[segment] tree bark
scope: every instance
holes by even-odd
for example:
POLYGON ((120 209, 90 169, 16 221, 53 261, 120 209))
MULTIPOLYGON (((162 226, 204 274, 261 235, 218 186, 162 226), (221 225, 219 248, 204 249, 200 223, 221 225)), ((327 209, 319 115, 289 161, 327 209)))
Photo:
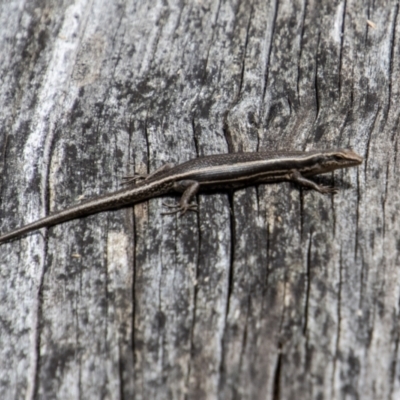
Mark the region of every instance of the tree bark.
POLYGON ((119 189, 122 176, 150 172, 168 162, 177 164, 205 154, 262 150, 352 148, 366 159, 360 167, 341 171, 317 179, 340 188, 338 194, 324 196, 289 183, 254 186, 233 192, 197 196, 199 213, 165 216, 162 203, 176 201, 176 197, 154 199, 117 211, 105 212, 45 229, 0 246, 0 398, 5 399, 380 399, 400 399, 399 338, 400 266, 400 225, 399 162, 400 25, 398 1, 381 2, 310 0, 193 1, 17 0, 0 2, 0 197, 0 232, 5 232, 84 199, 119 189))

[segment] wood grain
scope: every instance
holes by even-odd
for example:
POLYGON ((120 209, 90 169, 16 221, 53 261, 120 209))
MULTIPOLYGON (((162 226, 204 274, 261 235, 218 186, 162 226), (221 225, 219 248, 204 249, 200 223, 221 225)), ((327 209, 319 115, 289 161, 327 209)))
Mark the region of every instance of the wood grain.
POLYGON ((0 229, 2 233, 87 197, 119 189, 122 176, 153 171, 166 162, 179 163, 198 156, 226 152, 283 149, 304 150, 349 147, 365 157, 364 165, 320 178, 341 188, 336 196, 323 196, 288 183, 246 188, 235 192, 198 196, 199 212, 179 217, 162 215, 164 198, 62 224, 0 247, 0 398, 53 399, 396 399, 400 397, 399 345, 400 263, 399 127, 400 59, 399 1, 233 1, 130 1, 114 0, 38 1, 18 0, 0 3, 0 229))

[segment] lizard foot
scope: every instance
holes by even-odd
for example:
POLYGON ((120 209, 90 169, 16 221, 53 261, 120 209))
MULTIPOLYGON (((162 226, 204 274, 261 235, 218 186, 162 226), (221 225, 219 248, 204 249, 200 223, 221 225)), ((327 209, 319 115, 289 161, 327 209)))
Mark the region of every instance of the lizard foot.
POLYGON ((163 203, 163 207, 164 206, 172 210, 167 212, 162 213, 162 215, 168 215, 173 214, 180 213, 180 216, 182 216, 188 211, 193 211, 198 212, 198 206, 195 204, 190 204, 182 205, 178 203, 179 204, 171 204, 163 203))

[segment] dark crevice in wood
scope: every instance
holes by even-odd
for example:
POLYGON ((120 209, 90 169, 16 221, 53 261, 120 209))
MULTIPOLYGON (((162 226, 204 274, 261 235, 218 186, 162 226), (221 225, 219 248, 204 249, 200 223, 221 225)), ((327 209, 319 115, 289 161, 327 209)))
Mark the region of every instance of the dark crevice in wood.
MULTIPOLYGON (((115 61, 113 65, 112 72, 109 76, 108 82, 103 84, 106 88, 101 102, 97 103, 102 105, 98 107, 98 112, 96 117, 97 123, 93 130, 97 137, 101 137, 101 130, 100 123, 105 120, 102 117, 104 112, 106 108, 106 102, 112 89, 115 84, 115 79, 114 79, 118 63, 121 57, 120 55, 123 47, 123 43, 122 42, 119 51, 118 49, 117 56, 113 60, 115 61)), ((111 42, 114 44, 118 30, 122 20, 122 15, 119 21, 118 25, 115 31, 115 35, 111 38, 111 42)), ((87 18, 86 21, 87 23, 87 18)))
POLYGON ((367 22, 369 19, 370 21, 370 3, 368 0, 367 9, 367 16, 364 27, 364 43, 363 45, 365 49, 367 49, 368 33, 370 28, 368 23, 367 22))
MULTIPOLYGON (((128 162, 126 166, 125 171, 126 175, 129 176, 131 172, 130 171, 131 167, 129 166, 132 165, 134 169, 134 161, 135 163, 134 157, 133 157, 131 152, 132 146, 132 136, 134 129, 134 123, 131 115, 130 114, 129 119, 129 120, 127 124, 128 142, 128 162)), ((132 171, 132 177, 135 173, 135 171, 132 171)))
POLYGON ((266 221, 266 230, 267 234, 266 241, 266 272, 264 289, 263 298, 265 298, 267 293, 269 280, 270 272, 270 263, 271 253, 270 255, 271 249, 270 229, 270 227, 268 221, 266 221))
POLYGON ((258 217, 259 216, 260 210, 260 205, 261 201, 260 197, 259 186, 257 186, 255 187, 256 197, 257 213, 258 217))
POLYGON ((275 30, 277 19, 278 12, 279 0, 276 0, 274 4, 274 12, 272 24, 271 35, 271 39, 269 45, 268 54, 266 62, 265 74, 264 79, 264 84, 262 98, 264 101, 266 96, 268 83, 269 73, 269 66, 271 58, 272 51, 273 45, 273 39, 275 36, 275 30))
MULTIPOLYGON (((109 285, 108 283, 110 279, 109 272, 107 267, 109 264, 108 255, 108 251, 104 251, 104 258, 103 260, 105 268, 104 271, 104 292, 106 300, 109 300, 111 296, 110 295, 109 285)), ((112 228, 110 226, 109 213, 107 213, 105 217, 107 222, 107 225, 105 229, 106 233, 104 239, 107 246, 108 243, 108 235, 112 228)), ((110 318, 109 317, 109 301, 106 301, 105 308, 105 312, 107 322, 110 318)), ((107 332, 108 326, 106 326, 105 329, 105 333, 104 338, 106 344, 107 341, 107 332)))
POLYGON ((341 314, 342 298, 343 276, 343 267, 342 256, 342 252, 340 249, 339 270, 339 282, 338 287, 337 310, 337 320, 336 339, 334 355, 332 375, 331 386, 332 391, 331 396, 332 399, 336 397, 335 394, 335 377, 336 373, 337 365, 339 361, 340 353, 339 349, 341 336, 341 314))
POLYGON ((59 128, 58 126, 58 122, 56 122, 52 133, 46 137, 45 141, 44 152, 43 156, 44 156, 43 164, 46 166, 45 170, 42 172, 45 174, 44 181, 45 187, 43 188, 44 192, 44 211, 46 216, 50 214, 50 174, 52 159, 52 155, 54 151, 55 141, 59 128))
POLYGON ((31 328, 35 331, 35 355, 33 358, 35 363, 34 368, 35 369, 34 374, 33 387, 31 393, 33 394, 32 398, 39 398, 39 393, 41 366, 41 352, 40 354, 41 343, 42 323, 44 319, 43 306, 43 292, 44 278, 46 270, 46 262, 48 251, 48 246, 47 235, 45 235, 44 239, 43 263, 41 267, 41 274, 39 282, 38 291, 38 306, 36 312, 37 316, 36 325, 31 328))
MULTIPOLYGON (((115 58, 113 58, 114 64, 112 79, 115 75, 115 72, 122 58, 121 55, 125 46, 125 41, 126 28, 123 28, 123 32, 121 36, 120 45, 115 58)), ((119 31, 122 26, 123 19, 125 14, 121 11, 120 16, 118 21, 116 24, 114 32, 115 32, 114 36, 112 36, 111 40, 113 50, 114 49, 118 46, 117 37, 119 31)), ((113 84, 115 81, 113 78, 112 80, 113 84)), ((126 8, 126 3, 125 6, 126 8)))
POLYGON ((182 2, 180 5, 179 9, 179 13, 175 23, 172 37, 175 37, 180 34, 179 33, 178 29, 181 23, 181 22, 183 11, 187 5, 182 2))
POLYGON ((386 232, 386 204, 388 196, 389 191, 388 186, 390 170, 390 159, 388 159, 386 163, 385 185, 385 188, 382 201, 382 211, 383 215, 382 224, 382 235, 385 240, 386 232))
MULTIPOLYGON (((398 113, 393 124, 393 127, 391 135, 391 142, 394 142, 396 137, 398 133, 398 131, 397 127, 399 126, 400 122, 400 116, 398 113)), ((397 152, 395 152, 395 157, 397 154, 397 152)))
MULTIPOLYGON (((239 362, 239 371, 244 372, 243 367, 243 362, 245 354, 245 352, 247 344, 248 330, 249 318, 250 311, 251 297, 252 296, 251 289, 250 285, 251 279, 248 279, 247 295, 246 308, 246 315, 244 327, 242 337, 242 343, 239 362)), ((247 274, 250 275, 251 271, 247 268, 247 274)))
POLYGON ((230 231, 231 235, 230 252, 229 268, 228 275, 228 284, 227 297, 226 314, 226 318, 228 317, 230 308, 230 300, 233 292, 234 278, 234 272, 235 244, 236 238, 235 236, 236 232, 236 228, 234 210, 234 202, 233 198, 234 196, 234 192, 229 192, 228 196, 230 211, 230 231))
POLYGON ((299 190, 299 198, 300 216, 300 236, 301 240, 303 238, 304 228, 304 192, 303 188, 300 187, 299 190))
POLYGON ((396 137, 395 142, 393 148, 394 146, 394 161, 393 163, 394 173, 396 173, 397 159, 398 152, 399 150, 398 145, 398 141, 396 137))
MULTIPOLYGON (((373 123, 368 133, 367 142, 365 148, 366 148, 365 152, 364 161, 364 172, 365 176, 367 176, 367 172, 369 159, 370 148, 371 144, 372 134, 374 126, 374 123, 373 123)), ((376 120, 376 115, 375 118, 376 120)))
POLYGON ((371 20, 371 3, 369 0, 367 3, 367 15, 365 23, 365 44, 364 42, 365 48, 367 48, 367 44, 368 38, 369 30, 373 29, 375 29, 371 27, 368 22, 369 21, 371 20))
POLYGON ((355 86, 354 77, 354 66, 352 66, 351 81, 350 99, 350 104, 348 108, 350 110, 350 114, 353 115, 354 97, 354 84, 355 86))
POLYGON ((233 152, 234 150, 234 141, 230 129, 228 121, 228 117, 230 110, 227 110, 224 115, 223 126, 223 132, 225 140, 227 144, 228 150, 228 152, 233 152))
POLYGON ((307 251, 306 268, 307 268, 306 273, 306 278, 307 280, 305 294, 306 294, 304 312, 304 321, 303 334, 306 335, 307 333, 308 323, 309 305, 311 286, 311 259, 312 237, 313 233, 311 232, 310 231, 309 240, 307 251))
MULTIPOLYGON (((218 370, 218 390, 220 394, 226 382, 225 380, 226 378, 225 360, 226 348, 225 344, 226 342, 226 335, 227 318, 225 318, 225 322, 224 327, 225 331, 224 332, 221 336, 221 356, 219 361, 218 370)), ((189 400, 191 399, 189 399, 185 397, 185 399, 189 400)))
POLYGON ((360 293, 359 295, 360 299, 358 303, 358 309, 361 310, 363 309, 364 293, 364 289, 366 285, 365 280, 368 281, 368 270, 366 271, 364 270, 368 267, 365 264, 364 258, 360 253, 361 260, 360 279, 360 293))
MULTIPOLYGON (((133 240, 132 247, 132 254, 131 265, 132 271, 131 296, 132 305, 131 328, 130 336, 132 353, 132 381, 135 386, 136 378, 136 343, 135 339, 136 325, 135 327, 136 311, 135 291, 136 287, 136 265, 135 261, 138 255, 137 242, 137 234, 135 212, 135 208, 133 205, 131 213, 131 227, 132 225, 131 238, 133 240)), ((128 131, 129 160, 131 158, 131 163, 135 170, 135 159, 131 156, 132 138, 134 130, 134 120, 131 115, 129 116, 128 131)), ((122 383, 123 381, 123 365, 121 357, 121 347, 119 344, 119 378, 122 383)), ((122 384, 120 398, 124 399, 122 384)), ((136 171, 134 170, 132 175, 134 175, 136 171)), ((147 142, 147 136, 146 138, 146 144, 147 142)))
POLYGON ((242 340, 240 353, 239 364, 239 371, 240 377, 246 370, 243 361, 245 357, 245 353, 247 345, 248 330, 250 302, 250 299, 251 293, 247 293, 247 300, 246 315, 244 327, 242 336, 242 340))
POLYGON ((373 121, 369 130, 367 139, 366 148, 366 152, 364 158, 364 172, 367 177, 367 170, 368 166, 370 149, 371 145, 371 142, 374 130, 378 115, 380 111, 380 106, 378 106, 377 110, 373 119, 373 121))
POLYGON ((358 310, 362 310, 363 308, 363 304, 365 288, 367 285, 366 280, 368 283, 368 266, 364 261, 364 257, 361 257, 360 282, 359 280, 360 285, 359 296, 358 310))
MULTIPOLYGON (((350 116, 351 110, 349 109, 347 109, 343 122, 343 123, 341 126, 337 140, 337 142, 339 145, 343 143, 343 139, 344 133, 349 121, 350 121, 350 116)), ((350 138, 345 138, 348 139, 350 138)))
POLYGON ((293 112, 293 108, 292 103, 289 96, 287 96, 287 100, 289 108, 289 116, 291 117, 293 112))
POLYGON ((318 58, 320 39, 320 34, 319 32, 318 36, 316 52, 315 59, 315 68, 314 83, 315 97, 316 113, 314 123, 314 125, 317 121, 319 116, 320 110, 319 90, 318 83, 318 67, 319 69, 318 58))
POLYGON ((193 302, 193 310, 191 327, 190 331, 189 352, 189 359, 187 369, 187 373, 185 379, 185 387, 187 392, 185 396, 185 399, 189 399, 188 394, 190 387, 190 378, 192 370, 192 364, 194 353, 194 347, 195 349, 194 340, 194 332, 196 320, 196 309, 198 289, 198 283, 196 283, 196 285, 194 289, 193 302))
POLYGON ((299 55, 297 65, 297 73, 296 88, 298 105, 300 105, 300 84, 301 66, 300 66, 303 53, 303 41, 305 30, 305 24, 306 12, 308 4, 308 0, 304 1, 304 6, 301 21, 300 46, 299 44, 299 55))
POLYGON ((136 220, 135 213, 133 207, 132 218, 132 226, 133 230, 132 235, 134 243, 133 244, 132 270, 132 286, 131 290, 132 296, 132 315, 131 324, 132 328, 131 335, 131 340, 133 360, 133 383, 134 385, 137 379, 136 374, 136 369, 135 367, 137 362, 136 355, 136 344, 135 335, 137 328, 135 324, 136 320, 136 289, 137 275, 136 262, 138 255, 138 235, 136 227, 136 220))
POLYGON ((147 158, 147 163, 146 161, 147 167, 147 174, 149 174, 152 172, 151 169, 151 161, 150 163, 151 158, 149 138, 148 125, 149 108, 147 108, 144 123, 144 136, 146 144, 147 158))
POLYGON ((233 205, 234 201, 233 199, 234 195, 234 192, 229 192, 228 196, 230 219, 230 248, 228 277, 227 278, 228 283, 226 303, 225 311, 224 326, 224 331, 221 336, 221 356, 218 369, 219 373, 219 387, 222 387, 222 382, 224 378, 225 372, 224 364, 225 358, 225 348, 226 328, 228 324, 228 318, 230 309, 232 293, 233 293, 234 271, 234 264, 235 234, 236 231, 235 226, 235 218, 233 205))
POLYGON ((358 255, 359 236, 359 232, 360 212, 360 203, 361 195, 360 188, 359 173, 357 170, 357 189, 356 187, 357 193, 356 216, 355 227, 355 242, 354 255, 354 259, 356 262, 358 255))
POLYGON ((119 342, 118 345, 118 376, 120 384, 119 385, 119 399, 123 400, 125 399, 124 392, 124 381, 123 376, 124 368, 124 364, 122 360, 123 354, 122 356, 123 352, 121 352, 121 346, 119 342))
MULTIPOLYGON (((393 75, 393 64, 395 57, 396 35, 396 30, 398 18, 399 10, 399 3, 396 3, 394 15, 395 14, 393 23, 392 28, 390 43, 390 52, 389 67, 388 76, 389 80, 388 85, 387 115, 389 115, 391 109, 392 101, 392 95, 393 81, 392 83, 393 75)), ((386 114, 384 119, 386 122, 386 114)))
POLYGON ((286 310, 287 312, 287 307, 285 303, 286 295, 287 291, 288 273, 288 269, 286 269, 284 279, 284 283, 283 287, 284 287, 283 291, 282 300, 283 307, 282 308, 282 312, 280 318, 278 332, 278 337, 282 337, 283 335, 282 331, 285 318, 286 310))
POLYGON ((250 13, 247 24, 246 30, 244 47, 243 51, 243 55, 241 63, 241 69, 239 85, 237 98, 234 103, 237 103, 241 96, 243 88, 244 77, 246 64, 246 57, 248 48, 250 33, 251 24, 253 13, 253 6, 251 6, 250 13))
POLYGON ((205 61, 203 71, 204 71, 202 80, 203 84, 202 86, 204 86, 206 82, 208 64, 210 51, 215 42, 214 38, 217 30, 214 25, 217 25, 218 20, 221 6, 221 1, 218 2, 217 10, 215 14, 215 18, 213 22, 213 27, 211 35, 208 46, 205 52, 205 61))
MULTIPOLYGON (((335 205, 335 198, 334 194, 330 196, 330 206, 332 218, 332 232, 334 238, 336 234, 336 223, 337 219, 335 205)), ((333 177, 333 186, 335 186, 334 179, 333 177)), ((332 174, 334 178, 334 174, 332 172, 332 174)))
POLYGON ((83 398, 84 392, 83 385, 82 380, 83 382, 82 371, 82 356, 80 336, 79 312, 79 301, 84 298, 83 292, 82 273, 83 268, 82 267, 82 261, 80 258, 79 261, 80 265, 79 270, 79 291, 77 296, 75 314, 75 325, 76 331, 75 340, 76 346, 75 344, 76 354, 76 360, 78 367, 78 391, 79 399, 83 398))
MULTIPOLYGON (((8 131, 5 131, 4 134, 4 140, 2 145, 0 146, 1 150, 1 159, 0 172, 1 176, 4 176, 4 168, 6 164, 7 166, 7 153, 9 140, 9 135, 8 131)), ((0 197, 0 205, 1 203, 1 195, 0 197)), ((3 185, 0 185, 0 189, 1 187, 3 185)), ((3 134, 0 135, 3 136, 3 134)), ((0 183, 4 183, 2 182, 0 182, 0 183)))
MULTIPOLYGON (((97 122, 93 125, 93 133, 96 134, 96 137, 99 137, 100 133, 100 123, 105 121, 104 120, 103 115, 105 108, 105 104, 107 97, 108 99, 108 94, 111 89, 111 79, 108 83, 104 92, 104 95, 101 101, 97 102, 97 109, 96 118, 97 122)), ((96 145, 98 144, 97 142, 96 145)))
MULTIPOLYGON (((117 53, 117 55, 115 59, 115 65, 113 70, 112 79, 112 83, 115 84, 115 78, 114 80, 116 70, 119 62, 121 58, 121 54, 124 43, 123 42, 123 37, 121 40, 122 43, 117 53)), ((114 136, 114 144, 118 142, 118 132, 114 130, 111 129, 110 134, 114 136)), ((115 170, 118 168, 118 164, 114 162, 114 172, 116 176, 118 174, 118 170, 115 170)), ((121 17, 116 30, 116 32, 117 32, 121 23, 121 17)), ((115 147, 114 148, 114 154, 117 154, 115 147)), ((113 38, 113 43, 115 40, 115 35, 113 38)), ((130 134, 129 136, 129 144, 130 142, 130 134)), ((128 153, 129 155, 129 151, 128 149, 128 153)))
POLYGON ((394 399, 393 395, 396 379, 398 362, 397 361, 399 358, 399 331, 400 333, 399 325, 398 321, 400 320, 400 316, 399 314, 395 316, 396 325, 396 329, 394 329, 394 337, 395 335, 394 344, 394 350, 393 352, 391 365, 390 372, 390 379, 389 384, 390 388, 389 393, 389 399, 394 399))
MULTIPOLYGON (((111 280, 109 275, 109 271, 107 267, 109 265, 108 254, 108 249, 104 253, 103 265, 105 266, 104 271, 104 293, 105 297, 104 302, 105 316, 104 321, 109 321, 113 319, 110 316, 110 311, 109 313, 110 305, 110 299, 111 299, 109 287, 109 280, 111 280)), ((106 346, 109 344, 108 337, 109 324, 104 324, 104 329, 102 343, 106 346)), ((106 247, 108 243, 108 234, 110 231, 110 226, 109 213, 107 213, 106 218, 107 223, 105 239, 106 247)), ((98 385, 101 385, 102 389, 101 391, 103 392, 107 391, 105 381, 98 385)), ((123 384, 123 380, 120 379, 120 383, 119 387, 121 388, 123 384)))
MULTIPOLYGON (((155 365, 159 366, 160 364, 162 369, 164 369, 165 365, 164 359, 165 355, 164 351, 161 352, 161 357, 159 357, 159 348, 165 349, 164 336, 165 338, 165 325, 163 321, 166 316, 163 310, 163 305, 162 292, 164 273, 164 264, 162 258, 158 268, 159 269, 157 289, 157 296, 155 308, 154 318, 158 321, 156 322, 157 326, 155 335, 156 339, 155 340, 156 342, 155 347, 157 347, 157 356, 155 356, 155 365)), ((176 234, 177 229, 177 225, 176 218, 180 218, 175 215, 174 222, 174 226, 171 231, 176 234)), ((158 375, 157 380, 158 384, 162 378, 158 375)))
POLYGON ((196 117, 192 116, 191 121, 191 125, 193 137, 193 141, 196 153, 196 154, 198 157, 201 156, 199 148, 199 140, 196 134, 195 118, 196 117))
MULTIPOLYGON (((43 321, 43 289, 45 272, 47 272, 46 261, 48 253, 48 228, 45 228, 43 238, 43 248, 42 259, 37 296, 38 303, 36 313, 37 318, 36 322, 36 326, 32 327, 35 333, 35 356, 33 357, 35 364, 34 379, 32 383, 33 385, 31 393, 34 398, 38 398, 39 394, 41 362, 40 358, 41 336, 41 321, 43 321)), ((50 171, 51 161, 54 145, 55 132, 57 132, 58 126, 57 121, 52 132, 48 134, 45 140, 44 151, 44 158, 43 163, 45 167, 43 173, 45 174, 44 178, 43 199, 43 204, 45 215, 48 215, 50 211, 50 171)))
POLYGON ((162 21, 165 20, 166 8, 164 7, 162 12, 160 13, 158 18, 155 22, 153 26, 158 27, 153 44, 152 43, 152 48, 150 51, 149 62, 147 72, 148 70, 148 75, 157 73, 154 70, 153 66, 153 62, 155 54, 156 54, 161 35, 163 31, 164 25, 162 25, 162 21))
POLYGON ((275 372, 274 376, 272 392, 273 392, 273 400, 279 400, 280 398, 280 385, 282 369, 282 346, 283 345, 279 344, 278 351, 278 356, 276 364, 275 372))
POLYGON ((342 81, 341 81, 343 62, 343 47, 345 32, 346 13, 347 7, 347 1, 345 0, 344 3, 342 17, 341 36, 340 41, 339 62, 339 72, 338 70, 339 77, 338 82, 339 100, 341 99, 342 89, 342 81))
MULTIPOLYGON (((379 102, 377 107, 376 112, 374 116, 374 119, 371 125, 371 128, 368 133, 369 133, 368 138, 369 136, 369 140, 371 140, 371 138, 378 120, 378 116, 382 108, 379 102)), ((386 119, 383 120, 383 125, 382 130, 386 124, 386 119)))
POLYGON ((194 354, 194 347, 195 349, 194 340, 194 331, 196 322, 197 302, 198 291, 199 283, 199 266, 201 253, 202 239, 200 217, 197 217, 197 221, 198 241, 195 277, 195 281, 193 293, 193 298, 192 319, 190 328, 189 353, 189 358, 186 377, 184 378, 185 383, 186 393, 184 398, 189 399, 188 395, 189 391, 191 371, 192 365, 192 358, 194 354))

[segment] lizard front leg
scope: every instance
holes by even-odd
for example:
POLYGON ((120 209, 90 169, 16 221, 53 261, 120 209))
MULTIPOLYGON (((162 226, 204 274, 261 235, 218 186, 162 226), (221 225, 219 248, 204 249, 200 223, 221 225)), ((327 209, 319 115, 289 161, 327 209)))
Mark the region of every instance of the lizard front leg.
POLYGON ((292 170, 288 175, 288 179, 297 183, 301 185, 302 186, 308 187, 317 191, 323 194, 336 193, 337 193, 337 189, 333 187, 328 187, 323 185, 319 185, 313 181, 306 178, 298 171, 296 170, 292 170))

